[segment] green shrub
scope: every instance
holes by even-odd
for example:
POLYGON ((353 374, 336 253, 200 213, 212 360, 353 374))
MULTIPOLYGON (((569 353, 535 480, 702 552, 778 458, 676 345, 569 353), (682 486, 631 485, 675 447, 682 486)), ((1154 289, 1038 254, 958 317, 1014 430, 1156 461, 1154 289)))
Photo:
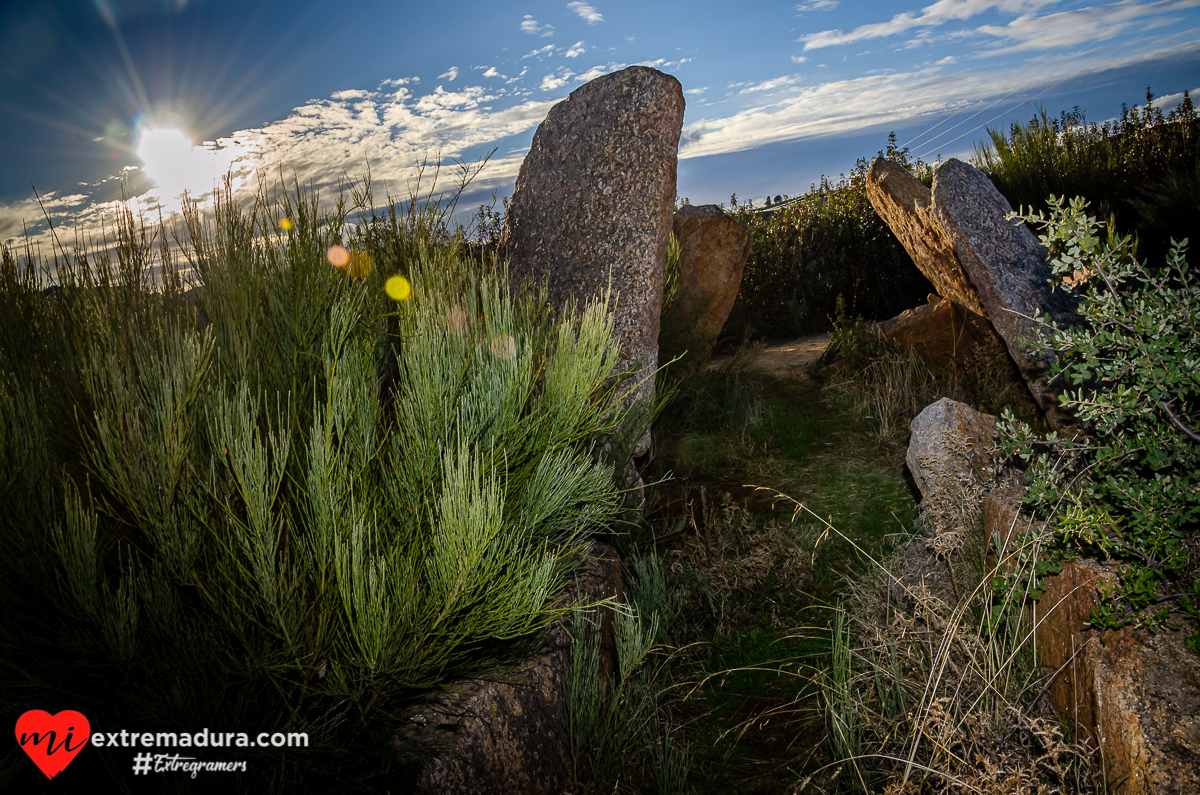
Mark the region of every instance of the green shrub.
POLYGON ((1088 124, 1084 113, 1077 108, 1054 119, 1044 109, 1025 125, 1013 124, 1008 133, 989 128, 990 143, 977 147, 974 160, 1015 208, 1028 207, 1030 212, 1048 212, 1050 196, 1083 196, 1121 234, 1136 234, 1139 253, 1156 263, 1167 255, 1171 236, 1185 230, 1200 229, 1200 119, 1186 91, 1182 103, 1166 115, 1151 104, 1153 97, 1148 88, 1145 106, 1124 107, 1120 119, 1100 125, 1088 124))
MULTIPOLYGON (((824 178, 808 194, 771 212, 760 212, 731 198, 731 213, 751 227, 752 251, 743 274, 741 289, 722 334, 732 340, 788 337, 831 327, 837 298, 843 295, 850 313, 872 319, 885 319, 921 303, 932 288, 882 219, 875 212, 866 195, 867 160, 860 160, 853 172, 834 183, 824 178)), ((906 153, 895 149, 893 144, 886 155, 909 167, 906 153)))
POLYGON ((1074 328, 1043 327, 1042 342, 1062 358, 1054 381, 1065 389, 1059 400, 1084 423, 1088 433, 1076 439, 1037 439, 1009 414, 1005 414, 1003 451, 1027 465, 1030 485, 1025 502, 1044 516, 1056 510, 1062 542, 1071 550, 1101 555, 1122 563, 1120 583, 1108 593, 1090 621, 1101 628, 1132 624, 1156 631, 1183 616, 1193 623, 1192 647, 1200 651, 1200 510, 1200 292, 1185 260, 1186 240, 1174 244, 1164 266, 1152 269, 1133 258, 1130 237, 1106 241, 1097 222, 1085 214, 1086 203, 1077 197, 1066 207, 1059 198, 1050 199, 1051 216, 1031 215, 1023 219, 1044 229, 1040 237, 1050 254, 1057 287, 1080 298, 1079 312, 1085 322, 1074 328))
MULTIPOLYGON (((511 297, 503 273, 459 257, 462 242, 426 204, 359 229, 350 250, 369 252, 374 268, 332 268, 326 251, 342 242, 345 204, 321 212, 316 194, 282 191, 242 208, 226 189, 212 224, 189 206, 185 255, 198 278, 199 312, 186 300, 166 229, 155 237, 126 214, 118 221, 116 253, 56 252, 57 292, 45 294, 36 262, 6 253, 0 280, 0 480, 0 565, 3 702, 8 715, 56 704, 83 711, 97 730, 194 731, 307 731, 308 752, 252 752, 249 778, 215 785, 278 790, 380 786, 393 763, 387 723, 417 690, 485 669, 532 644, 555 614, 550 605, 577 562, 584 535, 605 528, 619 510, 610 464, 593 441, 626 423, 607 306, 594 303, 552 326, 535 300, 511 297), (382 288, 401 275, 411 284, 411 298, 392 302, 382 288), (165 261, 161 284, 150 283, 150 261, 156 250, 165 261)), ((32 765, 9 758, 0 782, 23 782, 32 765)), ((105 774, 122 781, 130 772, 123 761, 105 774)))

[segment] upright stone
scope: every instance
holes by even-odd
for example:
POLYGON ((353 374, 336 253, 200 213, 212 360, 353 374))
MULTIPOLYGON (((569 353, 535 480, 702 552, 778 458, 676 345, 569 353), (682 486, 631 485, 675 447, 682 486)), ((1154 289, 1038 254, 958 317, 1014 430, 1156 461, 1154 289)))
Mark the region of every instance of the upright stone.
POLYGON ((685 377, 705 366, 739 291, 744 267, 751 252, 751 234, 747 225, 728 215, 717 205, 685 205, 676 212, 673 219, 673 232, 680 245, 680 272, 674 297, 664 302, 662 324, 659 339, 659 362, 665 364, 678 356, 682 356, 673 369, 672 377, 685 377))
POLYGON ((934 216, 930 190, 903 167, 881 157, 874 160, 868 173, 866 186, 868 198, 875 210, 896 236, 921 272, 930 280, 939 295, 981 316, 987 316, 976 289, 972 285, 955 255, 953 244, 934 216))
MULTIPOLYGON (((634 66, 590 81, 553 107, 537 130, 521 168, 505 220, 501 245, 515 285, 546 282, 551 304, 556 307, 603 296, 610 286, 616 301, 614 332, 621 345, 620 368, 652 372, 657 365, 663 275, 676 192, 677 151, 684 110, 682 87, 674 77, 648 67, 634 66)), ((633 398, 649 404, 654 378, 649 376, 638 388, 633 398)), ((637 444, 635 455, 644 453, 650 444, 648 431, 637 444)))
POLYGON ((1052 429, 1067 431, 1075 426, 1073 418, 1061 408, 1055 392, 1048 387, 1047 376, 1054 355, 1036 349, 1037 317, 1046 312, 1057 323, 1072 323, 1076 317, 1071 301, 1062 291, 1052 291, 1048 282, 1051 273, 1038 239, 1021 223, 1004 218, 1012 209, 1009 203, 980 171, 956 159, 949 159, 936 170, 932 191, 933 214, 953 245, 955 255, 986 308, 986 315, 1002 338, 1052 429))

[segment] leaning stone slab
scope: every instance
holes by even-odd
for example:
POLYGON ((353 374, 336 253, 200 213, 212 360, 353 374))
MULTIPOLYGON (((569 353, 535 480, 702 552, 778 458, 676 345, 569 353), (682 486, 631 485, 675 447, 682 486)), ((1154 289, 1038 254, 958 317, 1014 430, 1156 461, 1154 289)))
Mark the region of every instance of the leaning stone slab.
POLYGON ((874 209, 901 243, 917 267, 933 285, 938 294, 983 317, 988 317, 977 293, 956 258, 953 245, 933 214, 931 191, 902 166, 880 157, 874 160, 868 173, 866 185, 868 197, 874 209))
MULTIPOLYGON (((564 680, 571 642, 566 626, 572 617, 569 612, 553 626, 543 649, 520 665, 483 679, 458 680, 423 698, 405 712, 392 742, 405 760, 423 762, 414 790, 422 795, 510 795, 558 795, 572 787, 564 710, 564 680)), ((615 551, 604 545, 593 541, 580 574, 559 600, 558 608, 624 596, 624 582, 615 551)), ((600 669, 602 676, 613 676, 617 666, 612 610, 604 607, 601 614, 600 669)))
POLYGON ((683 357, 671 367, 671 377, 681 378, 696 372, 705 366, 738 294, 744 268, 751 251, 751 234, 747 225, 728 215, 717 205, 685 205, 673 215, 673 232, 680 245, 680 266, 679 283, 674 299, 663 307, 662 325, 659 337, 659 362, 664 365, 677 357, 683 357))
MULTIPOLYGON (((677 152, 685 103, 680 83, 674 77, 648 67, 634 66, 590 81, 552 108, 536 132, 529 152, 521 166, 502 232, 501 248, 515 286, 546 283, 552 307, 603 296, 611 288, 616 300, 614 332, 621 344, 620 368, 652 374, 657 365, 663 275, 676 193, 677 152)), ((649 404, 654 380, 651 374, 637 389, 634 398, 649 404)), ((643 454, 650 444, 648 430, 633 453, 643 454)))
POLYGON ((1024 224, 1004 218, 1012 209, 1009 203, 980 171, 952 157, 935 171, 932 193, 933 214, 953 245, 954 253, 977 292, 995 331, 1003 338, 1010 353, 1052 429, 1069 432, 1076 425, 1072 417, 1060 407, 1056 392, 1048 386, 1047 377, 1054 355, 1036 349, 1037 317, 1046 312, 1055 323, 1074 323, 1076 318, 1072 302, 1063 291, 1052 291, 1048 283, 1051 273, 1040 243, 1024 224))

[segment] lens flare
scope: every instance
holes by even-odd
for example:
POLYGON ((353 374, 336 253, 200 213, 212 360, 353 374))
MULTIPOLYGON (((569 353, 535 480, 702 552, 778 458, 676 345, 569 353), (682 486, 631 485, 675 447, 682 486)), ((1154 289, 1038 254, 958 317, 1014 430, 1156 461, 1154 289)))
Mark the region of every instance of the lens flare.
POLYGON ((394 300, 401 301, 409 299, 412 294, 412 287, 409 281, 405 277, 396 275, 389 278, 385 283, 385 291, 388 296, 394 300))
POLYGON ((470 319, 466 311, 460 307, 452 307, 447 314, 447 330, 459 334, 464 334, 470 329, 470 319))
POLYGON ((371 254, 363 249, 355 248, 348 253, 350 257, 348 271, 349 275, 353 278, 360 279, 364 279, 370 276, 374 270, 374 263, 371 254))
POLYGON ((351 262, 351 254, 346 248, 340 245, 333 245, 327 251, 327 259, 332 266, 339 268, 344 268, 351 262))
POLYGON ((517 342, 511 335, 501 334, 492 339, 490 345, 492 353, 498 358, 505 360, 510 360, 516 357, 517 353, 517 342))

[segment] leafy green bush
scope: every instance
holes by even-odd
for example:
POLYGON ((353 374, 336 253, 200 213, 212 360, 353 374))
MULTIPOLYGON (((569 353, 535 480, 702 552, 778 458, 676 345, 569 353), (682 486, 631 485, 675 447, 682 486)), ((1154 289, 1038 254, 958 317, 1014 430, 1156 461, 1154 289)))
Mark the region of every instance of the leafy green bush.
POLYGON ((1139 253, 1156 263, 1167 255, 1171 235, 1187 229, 1200 229, 1200 120, 1187 91, 1181 104, 1166 115, 1151 104, 1153 96, 1148 89, 1145 106, 1124 107, 1120 119, 1100 125, 1087 123, 1085 114, 1077 108, 1054 119, 1044 109, 1025 125, 1013 123, 1007 135, 1003 131, 989 129, 990 142, 976 147, 975 164, 984 171, 1014 207, 1027 207, 1031 213, 1048 211, 1050 196, 1083 196, 1103 217, 1114 221, 1116 232, 1136 233, 1139 253))
MULTIPOLYGON (((787 337, 831 327, 837 297, 844 296, 850 314, 881 320, 921 303, 932 288, 882 219, 875 212, 866 195, 867 160, 860 160, 853 172, 834 183, 824 178, 808 194, 771 212, 760 212, 731 198, 731 213, 751 227, 752 251, 743 273, 741 289, 722 334, 730 339, 787 337)), ((886 154, 909 167, 906 154, 893 147, 886 154)))
MULTIPOLYGON (((1038 439, 1009 413, 1004 415, 1002 451, 1028 465, 1029 488, 1025 502, 1045 517, 1055 512, 1062 541, 1071 548, 1122 562, 1120 580, 1090 619, 1098 627, 1132 624, 1156 631, 1181 614, 1194 623, 1200 618, 1200 415, 1200 291, 1185 261, 1186 240, 1174 244, 1164 266, 1153 269, 1135 260, 1129 236, 1107 241, 1080 197, 1064 206, 1061 199, 1051 198, 1051 216, 1031 215, 1023 219, 1042 227, 1041 240, 1049 251, 1057 286, 1079 297, 1083 324, 1069 329, 1045 326, 1041 341, 1061 357, 1055 381, 1066 388, 1059 399, 1085 424, 1088 433, 1075 439, 1038 439)), ((1200 652, 1200 626, 1194 625, 1191 645, 1200 652)))
MULTIPOLYGON (((461 241, 422 205, 356 232, 351 252, 367 251, 374 268, 356 267, 341 256, 345 204, 320 212, 317 196, 296 189, 240 207, 227 192, 217 202, 215 223, 206 222, 193 204, 186 214, 186 256, 200 282, 191 305, 164 228, 157 239, 127 213, 118 221, 116 254, 60 251, 54 264, 59 286, 47 294, 36 263, 6 253, 0 279, 0 529, 2 699, 7 715, 58 704, 84 712, 96 730, 309 732, 309 751, 253 752, 249 779, 215 784, 249 789, 378 786, 394 760, 387 724, 412 694, 454 676, 480 672, 531 644, 555 614, 550 604, 575 567, 584 535, 604 528, 619 510, 610 464, 593 441, 626 423, 607 306, 593 303, 552 326, 533 298, 512 298, 503 273, 460 258, 461 241), (150 283, 151 256, 163 257, 161 284, 150 283)), ((0 783, 23 782, 33 766, 10 755, 0 770, 0 783)), ((113 760, 102 776, 125 780, 128 760, 113 760)))

